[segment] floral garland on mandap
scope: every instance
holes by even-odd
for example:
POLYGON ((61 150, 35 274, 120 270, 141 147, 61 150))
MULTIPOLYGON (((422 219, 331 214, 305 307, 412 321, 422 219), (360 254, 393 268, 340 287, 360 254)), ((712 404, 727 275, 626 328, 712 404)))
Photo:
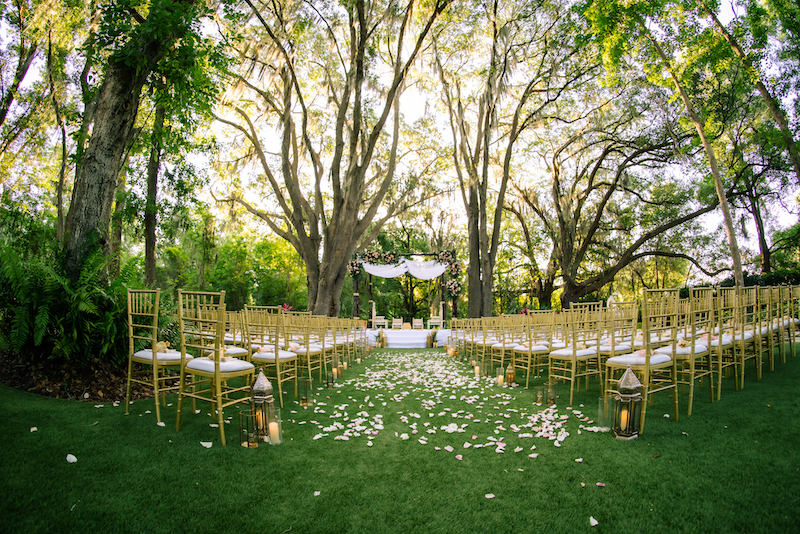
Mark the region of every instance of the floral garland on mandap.
POLYGON ((360 261, 356 260, 351 260, 347 265, 347 271, 350 275, 355 276, 359 276, 361 272, 361 265, 360 261))
POLYGON ((449 250, 451 251, 441 251, 437 253, 436 258, 439 263, 443 263, 452 264, 456 261, 455 251, 449 250))
MULTIPOLYGON (((399 260, 399 254, 394 251, 381 252, 374 250, 363 252, 360 256, 363 261, 370 264, 384 264, 395 265, 399 260)), ((447 264, 448 273, 455 277, 460 275, 462 271, 462 264, 456 260, 456 256, 455 251, 441 251, 435 254, 436 261, 447 264)), ((348 272, 352 274, 360 272, 360 265, 358 260, 353 260, 348 265, 348 272), (354 264, 358 264, 358 272, 354 264)))
POLYGON ((444 287, 447 293, 451 297, 458 297, 462 290, 462 285, 457 279, 451 279, 445 282, 444 287))

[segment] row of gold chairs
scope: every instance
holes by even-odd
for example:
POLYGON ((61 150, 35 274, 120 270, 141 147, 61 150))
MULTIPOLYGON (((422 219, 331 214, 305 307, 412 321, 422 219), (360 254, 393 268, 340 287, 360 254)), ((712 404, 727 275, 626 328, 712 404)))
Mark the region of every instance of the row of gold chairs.
POLYGON ((298 377, 306 376, 312 381, 315 374, 321 382, 329 365, 344 361, 352 364, 353 359, 365 352, 367 344, 366 330, 361 322, 356 320, 314 316, 309 313, 288 311, 279 306, 247 306, 241 311, 226 311, 225 292, 178 291, 178 317, 180 333, 180 349, 171 349, 167 343, 158 339, 160 290, 127 290, 129 347, 128 380, 126 396, 126 414, 129 408, 132 384, 148 385, 154 391, 157 421, 161 424, 161 407, 168 392, 178 391, 178 402, 176 427, 179 431, 185 399, 191 399, 194 410, 198 400, 209 402, 214 406, 222 443, 226 444, 223 414, 226 407, 250 401, 249 390, 258 366, 276 385, 279 403, 283 407, 283 393, 288 382, 293 382, 296 396, 298 377))
MULTIPOLYGON (((712 287, 690 289, 688 298, 681 299, 678 289, 644 290, 641 303, 641 326, 639 326, 640 306, 639 302, 618 302, 607 308, 600 302, 574 304, 567 310, 559 312, 544 310, 521 315, 455 320, 450 339, 461 353, 487 367, 510 365, 525 372, 527 388, 531 378, 548 368, 548 379, 570 383, 570 404, 583 378, 587 386, 593 376, 601 385, 605 397, 615 394, 620 375, 630 366, 642 381, 644 399, 659 391, 673 391, 674 417, 678 417, 678 390, 688 390, 688 415, 692 415, 695 384, 707 383, 711 402, 721 399, 722 378, 733 373, 735 390, 744 387, 745 364, 752 360, 756 378, 760 379, 764 362, 773 370, 776 356, 784 363, 788 354, 796 355, 795 335, 800 305, 800 286, 734 288, 712 287)), ((646 412, 643 408, 642 423, 646 412)))

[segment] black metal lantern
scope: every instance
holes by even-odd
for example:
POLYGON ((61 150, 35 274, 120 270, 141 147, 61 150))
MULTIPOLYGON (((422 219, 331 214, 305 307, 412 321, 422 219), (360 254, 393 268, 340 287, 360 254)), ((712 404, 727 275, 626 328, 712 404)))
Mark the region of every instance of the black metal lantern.
POLYGON ((258 375, 251 388, 251 408, 253 420, 253 429, 260 439, 267 442, 270 426, 271 407, 274 414, 274 403, 273 388, 271 382, 267 379, 262 370, 259 370, 258 375))
POLYGON ((614 435, 619 439, 629 440, 637 438, 639 434, 642 403, 642 385, 629 365, 620 379, 618 386, 618 393, 615 398, 615 412, 613 426, 614 435))

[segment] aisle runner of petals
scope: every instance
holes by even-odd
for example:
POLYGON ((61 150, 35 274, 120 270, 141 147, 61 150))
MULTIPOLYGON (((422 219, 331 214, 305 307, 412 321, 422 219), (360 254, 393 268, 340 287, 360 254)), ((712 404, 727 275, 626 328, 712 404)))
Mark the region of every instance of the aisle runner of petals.
MULTIPOLYGON (((385 429, 384 418, 397 416, 408 431, 390 433, 390 438, 404 441, 415 440, 421 445, 433 445, 433 450, 454 453, 455 460, 462 460, 471 451, 485 448, 501 454, 511 449, 515 453, 526 451, 530 458, 538 457, 536 440, 559 447, 571 434, 565 429, 571 413, 578 421, 578 435, 584 430, 595 432, 607 430, 589 425, 593 422, 579 410, 566 407, 567 413, 560 414, 556 405, 546 406, 518 402, 514 393, 518 389, 498 386, 493 379, 469 376, 463 364, 438 353, 395 352, 377 356, 361 375, 337 383, 336 392, 355 390, 346 403, 326 403, 327 390, 318 390, 312 416, 304 420, 291 420, 299 425, 309 423, 317 426, 319 431, 312 439, 331 439, 336 441, 365 440, 369 447, 385 429), (458 451, 450 444, 444 445, 442 435, 464 434, 463 444, 458 451), (412 405, 412 400, 419 403, 419 411, 395 410, 412 405), (512 441, 516 446, 512 449, 507 446, 512 441)), ((291 410, 299 418, 304 411, 291 410)))

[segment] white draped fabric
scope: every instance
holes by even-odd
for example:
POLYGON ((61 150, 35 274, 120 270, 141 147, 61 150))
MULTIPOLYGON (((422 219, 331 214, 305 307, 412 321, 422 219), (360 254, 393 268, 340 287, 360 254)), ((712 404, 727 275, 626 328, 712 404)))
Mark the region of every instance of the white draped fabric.
POLYGON ((445 272, 448 265, 434 261, 416 261, 405 259, 395 265, 379 265, 362 262, 365 271, 372 275, 384 278, 394 278, 407 273, 416 278, 424 280, 429 280, 437 278, 445 272))
POLYGON ((430 280, 441 276, 445 271, 448 265, 431 260, 432 261, 414 261, 406 259, 404 260, 410 275, 416 278, 424 280, 430 280))

